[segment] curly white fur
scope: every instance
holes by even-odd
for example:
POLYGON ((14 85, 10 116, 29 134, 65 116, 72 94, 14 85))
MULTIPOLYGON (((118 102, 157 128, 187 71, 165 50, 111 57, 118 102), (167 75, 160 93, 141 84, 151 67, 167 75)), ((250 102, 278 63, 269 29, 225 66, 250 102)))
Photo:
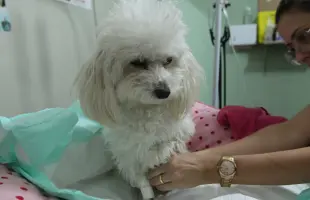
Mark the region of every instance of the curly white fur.
POLYGON ((185 143, 194 132, 195 127, 190 114, 190 110, 199 93, 199 85, 203 74, 203 70, 190 51, 185 38, 187 32, 186 27, 181 18, 181 12, 172 1, 142 0, 121 0, 114 8, 99 30, 98 34, 97 51, 93 57, 85 64, 77 79, 81 107, 87 116, 105 126, 104 137, 114 157, 116 165, 122 174, 133 186, 141 189, 144 199, 154 198, 153 194, 148 195, 142 191, 151 189, 145 175, 148 170, 166 162, 174 152, 183 152, 187 151, 185 143))

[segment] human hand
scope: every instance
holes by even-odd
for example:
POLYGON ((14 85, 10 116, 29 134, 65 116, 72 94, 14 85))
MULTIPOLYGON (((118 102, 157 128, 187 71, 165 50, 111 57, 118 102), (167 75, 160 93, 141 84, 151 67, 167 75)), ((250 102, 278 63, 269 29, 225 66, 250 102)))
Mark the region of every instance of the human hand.
POLYGON ((214 183, 219 181, 220 179, 217 172, 217 164, 220 159, 220 156, 215 154, 210 153, 207 151, 203 151, 199 152, 191 153, 186 153, 178 155, 174 155, 168 163, 161 166, 153 170, 149 174, 149 178, 151 185, 156 187, 159 191, 170 191, 174 189, 182 189, 195 187, 204 184, 214 183))

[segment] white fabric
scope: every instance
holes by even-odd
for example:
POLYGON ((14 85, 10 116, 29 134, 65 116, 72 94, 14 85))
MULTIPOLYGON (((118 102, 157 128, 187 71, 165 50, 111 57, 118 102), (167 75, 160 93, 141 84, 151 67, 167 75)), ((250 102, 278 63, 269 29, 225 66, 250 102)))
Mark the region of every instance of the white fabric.
POLYGON ((81 181, 91 179, 95 176, 97 180, 97 177, 110 171, 113 167, 113 161, 109 153, 105 148, 105 143, 100 135, 94 137, 88 142, 83 142, 69 145, 60 161, 54 165, 49 167, 50 168, 45 168, 45 173, 55 185, 59 188, 66 188, 70 187, 81 181))
MULTIPOLYGON (((305 189, 309 188, 309 186, 305 184, 303 185, 279 186, 235 186, 231 188, 222 188, 218 185, 206 185, 190 189, 174 191, 163 197, 158 198, 158 200, 296 200, 298 195, 305 189)), ((114 200, 142 200, 140 193, 138 190, 131 188, 115 171, 108 174, 77 183, 71 186, 69 188, 80 190, 89 195, 105 199, 114 200)))
MULTIPOLYGON (((276 186, 269 187, 265 186, 236 186, 230 189, 226 188, 222 188, 217 185, 206 185, 195 188, 185 190, 181 190, 172 192, 166 196, 158 198, 158 200, 296 200, 298 195, 305 189, 308 188, 308 185, 276 186)), ((87 194, 95 196, 101 198, 105 198, 113 200, 142 200, 139 194, 139 190, 134 190, 131 188, 123 181, 117 176, 109 176, 104 178, 100 178, 91 184, 84 182, 73 186, 73 188, 81 190, 87 194)))
POLYGON ((133 188, 122 179, 118 173, 118 172, 114 171, 110 171, 110 172, 103 175, 88 179, 69 186, 69 189, 72 189, 79 190, 90 196, 97 197, 106 200, 142 200, 141 197, 140 192, 136 189, 133 188))
MULTIPOLYGON (((81 143, 81 144, 68 149, 58 168, 53 170, 49 176, 58 187, 79 190, 91 196, 112 200, 140 200, 141 198, 139 191, 130 187, 128 183, 122 179, 116 171, 110 171, 113 167, 113 161, 111 158, 109 153, 104 148, 104 142, 100 136, 98 136, 87 144, 81 143)), ((217 185, 207 185, 185 190, 174 191, 168 194, 167 196, 159 198, 158 200, 295 200, 298 194, 310 187, 305 184, 303 185, 279 186, 235 186, 231 188, 222 188, 217 185)))
POLYGON ((303 185, 281 186, 237 186, 230 188, 222 188, 217 185, 206 185, 195 188, 186 190, 177 191, 173 192, 169 195, 160 199, 161 200, 296 200, 298 194, 305 189, 307 189, 309 185, 303 185))
MULTIPOLYGON (((165 196, 159 198, 156 200, 296 200, 298 195, 305 189, 309 188, 309 186, 305 184, 303 185, 279 186, 235 186, 231 188, 222 188, 218 185, 205 185, 190 189, 174 191, 165 196)), ((70 188, 80 190, 89 195, 111 200, 142 200, 141 196, 139 191, 130 187, 126 182, 122 180, 120 176, 115 171, 108 174, 87 180, 70 186, 70 188)))

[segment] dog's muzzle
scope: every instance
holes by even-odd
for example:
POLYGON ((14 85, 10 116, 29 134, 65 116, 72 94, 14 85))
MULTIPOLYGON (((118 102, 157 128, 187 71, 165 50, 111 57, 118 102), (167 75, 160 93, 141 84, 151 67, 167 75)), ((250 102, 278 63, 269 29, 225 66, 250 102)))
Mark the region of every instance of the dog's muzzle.
POLYGON ((156 86, 153 92, 154 92, 155 97, 159 99, 165 99, 169 97, 171 93, 170 89, 166 83, 164 82, 159 82, 156 86))

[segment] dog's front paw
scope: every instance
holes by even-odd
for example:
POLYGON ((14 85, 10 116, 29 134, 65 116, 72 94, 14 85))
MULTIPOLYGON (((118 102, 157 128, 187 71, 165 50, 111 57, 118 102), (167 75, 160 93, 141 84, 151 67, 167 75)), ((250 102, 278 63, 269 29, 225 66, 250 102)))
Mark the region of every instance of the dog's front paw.
POLYGON ((138 185, 139 183, 139 187, 143 198, 143 200, 150 200, 154 198, 155 197, 153 189, 150 184, 148 180, 145 176, 141 176, 138 180, 139 180, 138 185))
POLYGON ((140 188, 140 189, 143 199, 144 200, 151 200, 155 198, 155 197, 152 187, 148 186, 150 187, 146 187, 140 188))

